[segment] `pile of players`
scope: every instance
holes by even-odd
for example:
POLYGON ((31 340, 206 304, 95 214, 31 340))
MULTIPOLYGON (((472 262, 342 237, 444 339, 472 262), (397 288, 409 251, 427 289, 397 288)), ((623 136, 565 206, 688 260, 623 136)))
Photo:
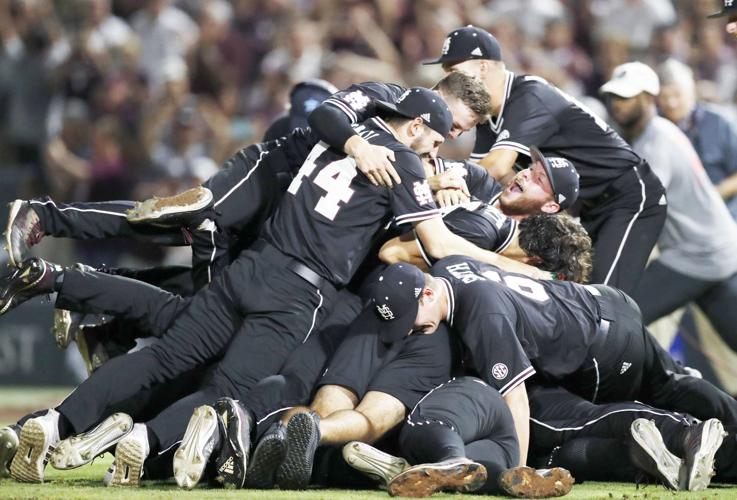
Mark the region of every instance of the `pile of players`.
POLYGON ((31 414, 0 431, 0 473, 24 482, 43 482, 47 463, 58 469, 77 468, 109 449, 116 457, 103 482, 126 487, 173 476, 180 487, 190 489, 201 483, 232 488, 383 487, 393 496, 420 497, 447 490, 529 497, 562 496, 570 491, 575 479, 634 481, 644 475, 674 490, 705 490, 714 474, 731 481, 737 469, 737 401, 672 360, 645 329, 637 304, 630 297, 666 217, 662 185, 649 166, 609 127, 579 103, 540 78, 506 71, 496 39, 484 30, 469 26, 450 32, 438 61, 448 73, 432 90, 377 83, 356 84, 338 93, 321 81, 304 82, 295 89, 326 100, 309 115, 309 128, 294 129, 238 151, 206 184, 175 197, 133 202, 59 204, 48 198, 13 202, 5 235, 12 270, 0 284, 0 315, 36 296, 56 292, 54 338, 64 348, 74 338, 92 374, 58 406, 31 414), (138 270, 65 267, 27 254, 45 236, 81 238, 129 237, 169 245, 192 245, 193 267, 138 270), (442 160, 436 153, 442 141, 476 127, 475 163, 442 160), (105 314, 106 323, 79 326, 82 314, 105 314), (148 347, 126 354, 137 338, 156 338, 148 347), (581 224, 561 211, 577 209, 581 224))

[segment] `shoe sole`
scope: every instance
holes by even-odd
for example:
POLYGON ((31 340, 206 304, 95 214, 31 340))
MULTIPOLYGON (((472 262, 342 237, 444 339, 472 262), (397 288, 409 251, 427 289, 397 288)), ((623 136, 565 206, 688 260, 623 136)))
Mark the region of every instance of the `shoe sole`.
POLYGON ((220 404, 226 405, 227 418, 222 420, 227 423, 225 441, 222 448, 221 456, 225 455, 229 456, 228 460, 233 459, 229 467, 227 465, 227 460, 217 469, 216 474, 215 481, 221 484, 227 489, 238 489, 242 488, 245 481, 247 466, 248 456, 250 449, 250 438, 248 443, 243 443, 243 427, 244 423, 240 413, 236 407, 237 403, 229 399, 226 403, 217 403, 216 407, 220 404), (234 421, 237 425, 231 425, 234 421))
POLYGON ((52 334, 58 348, 62 349, 66 349, 71 342, 72 338, 71 332, 72 328, 72 322, 71 313, 69 310, 61 309, 54 309, 53 318, 52 334))
POLYGON ((10 295, 0 309, 0 315, 2 315, 6 312, 13 306, 14 306, 15 298, 18 294, 24 291, 37 285, 43 278, 45 274, 46 270, 46 264, 43 260, 38 260, 43 267, 43 271, 37 279, 30 283, 27 283, 24 287, 20 288, 10 295))
POLYGON ((144 462, 146 458, 143 447, 140 442, 132 440, 127 440, 123 439, 118 444, 115 451, 114 470, 109 486, 134 487, 140 486, 140 480, 144 462))
POLYGON ((217 415, 213 407, 205 405, 195 408, 184 435, 182 442, 174 455, 173 468, 176 481, 180 488, 189 490, 195 487, 201 479, 210 457, 203 453, 207 442, 217 430, 217 415))
POLYGON ((204 209, 213 201, 213 193, 208 188, 193 188, 177 195, 165 198, 155 198, 139 203, 132 209, 126 213, 127 220, 132 223, 141 223, 150 222, 165 223, 168 221, 174 221, 183 215, 195 213, 204 209))
POLYGON ((64 470, 77 468, 87 464, 113 446, 130 433, 133 428, 133 421, 129 415, 122 413, 116 413, 107 418, 97 426, 88 432, 61 441, 50 457, 50 463, 55 469, 64 470))
POLYGON ((550 474, 546 476, 539 475, 536 470, 529 467, 518 467, 504 471, 499 478, 499 483, 503 491, 510 496, 521 498, 540 498, 564 496, 570 492, 575 481, 568 470, 561 468, 554 468, 550 470, 550 474))
POLYGON ((687 487, 689 491, 703 491, 709 486, 711 479, 714 474, 714 456, 721 445, 724 437, 726 435, 722 423, 716 419, 710 419, 704 425, 702 431, 701 445, 692 460, 688 460, 689 466, 688 485, 687 487))
MULTIPOLYGON (((654 464, 657 471, 657 477, 670 489, 675 490, 679 490, 679 474, 682 464, 682 460, 674 455, 669 451, 664 443, 661 435, 654 422, 646 419, 637 419, 631 424, 630 431, 633 438, 640 449, 654 464)), ((655 472, 647 470, 646 472, 655 472)))
POLYGON ((23 203, 23 200, 15 200, 9 204, 9 213, 8 220, 4 234, 4 248, 9 256, 9 265, 13 267, 19 267, 20 263, 15 260, 12 250, 11 237, 11 230, 14 222, 23 203))
POLYGON ((286 458, 287 450, 287 445, 286 440, 274 435, 266 435, 258 444, 255 449, 250 461, 250 465, 246 473, 245 485, 249 488, 266 489, 273 488, 276 482, 275 476, 277 469, 286 458))
POLYGON ((308 413, 298 413, 290 418, 287 428, 287 453, 284 461, 277 470, 276 477, 277 484, 281 489, 296 490, 306 489, 309 484, 313 465, 314 449, 311 456, 307 456, 310 454, 311 441, 317 438, 317 431, 313 418, 308 413))
POLYGON ((43 426, 32 419, 25 423, 21 431, 18 448, 10 467, 11 477, 17 481, 31 483, 43 483, 44 479, 44 470, 47 463, 49 455, 54 450, 50 447, 46 450, 46 437, 43 426))
POLYGON ((472 462, 446 465, 432 464, 419 465, 411 468, 394 478, 389 484, 388 491, 391 496, 411 497, 418 498, 427 497, 440 490, 450 490, 462 492, 472 492, 482 487, 487 479, 487 472, 484 466, 477 463, 472 462))
POLYGON ((102 365, 109 360, 109 356, 96 353, 90 351, 90 347, 83 329, 79 329, 75 337, 77 347, 81 357, 85 364, 89 376, 102 365))
POLYGON ((10 464, 17 452, 19 445, 19 439, 17 434, 11 429, 6 428, 1 430, 0 431, 0 478, 5 478, 10 477, 10 464))
POLYGON ((386 486, 392 479, 406 470, 409 466, 408 462, 402 458, 392 456, 364 443, 355 441, 346 444, 342 450, 343 457, 347 464, 359 471, 373 478, 376 478, 386 486))

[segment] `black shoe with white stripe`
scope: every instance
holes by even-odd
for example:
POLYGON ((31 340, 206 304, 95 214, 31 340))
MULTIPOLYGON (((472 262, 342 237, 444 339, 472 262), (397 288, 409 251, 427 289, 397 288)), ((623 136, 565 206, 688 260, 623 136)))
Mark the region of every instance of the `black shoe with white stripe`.
POLYGON ((274 487, 276 482, 276 473, 277 469, 285 459, 287 451, 287 440, 286 427, 280 421, 276 421, 266 432, 258 443, 249 462, 249 466, 247 470, 245 484, 246 488, 269 489, 274 487))
POLYGON ((319 424, 320 419, 315 412, 305 412, 293 415, 287 423, 287 453, 284 461, 277 470, 276 481, 280 489, 287 490, 302 490, 308 487, 312 471, 315 452, 319 444, 320 437, 319 424))
POLYGON ((230 398, 221 398, 215 404, 213 408, 222 422, 224 430, 219 452, 214 453, 215 482, 227 488, 240 489, 244 485, 250 448, 251 436, 251 430, 253 426, 253 419, 248 411, 237 401, 230 398))
POLYGON ((62 270, 59 266, 34 257, 24 261, 8 276, 4 277, 0 286, 0 315, 5 313, 32 298, 39 295, 53 294, 56 277, 62 270))

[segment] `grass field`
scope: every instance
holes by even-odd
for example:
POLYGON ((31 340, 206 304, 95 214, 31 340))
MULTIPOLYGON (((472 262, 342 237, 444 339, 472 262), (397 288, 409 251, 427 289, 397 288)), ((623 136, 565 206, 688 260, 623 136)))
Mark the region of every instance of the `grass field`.
MULTIPOLYGON (((182 498, 188 499, 211 498, 275 499, 336 500, 387 499, 388 495, 381 491, 313 490, 302 492, 292 492, 248 490, 232 491, 198 488, 190 492, 179 490, 174 482, 147 482, 139 489, 105 488, 101 481, 107 468, 112 461, 112 455, 106 455, 88 466, 70 471, 58 471, 47 467, 46 483, 38 485, 23 484, 10 480, 0 480, 0 499, 95 499, 116 500, 142 498, 159 499, 182 498)), ((737 499, 737 486, 714 485, 704 492, 693 493, 685 492, 672 492, 655 485, 637 487, 630 484, 588 482, 576 486, 566 498, 573 500, 604 499, 737 499)), ((69 393, 69 389, 35 389, 1 388, 0 393, 0 422, 11 422, 27 412, 52 405, 69 393)), ((459 498, 457 494, 438 494, 431 498, 459 498)), ((495 498, 474 496, 470 498, 495 498)))

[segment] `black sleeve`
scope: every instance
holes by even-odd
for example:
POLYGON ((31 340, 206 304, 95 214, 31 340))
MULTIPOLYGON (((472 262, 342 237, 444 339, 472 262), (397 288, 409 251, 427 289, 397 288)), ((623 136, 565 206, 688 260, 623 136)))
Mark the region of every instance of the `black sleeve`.
POLYGON ((390 195, 389 199, 394 215, 394 223, 398 226, 409 223, 416 223, 426 219, 440 216, 441 212, 437 207, 433 198, 432 193, 426 178, 424 169, 418 155, 411 151, 395 151, 395 167, 400 177, 402 182, 389 190, 390 195))
POLYGON ((321 104, 308 116, 308 123, 313 132, 331 147, 338 150, 342 150, 347 140, 352 136, 356 134, 347 115, 342 112, 333 106, 321 104))
POLYGON ((484 202, 491 202, 502 190, 501 186, 488 172, 488 171, 479 165, 470 161, 465 161, 463 167, 466 171, 465 179, 470 193, 472 196, 484 202))
POLYGON ((288 135, 291 131, 289 124, 289 117, 287 114, 283 114, 272 122, 272 123, 265 132, 261 142, 267 142, 275 140, 288 135))

